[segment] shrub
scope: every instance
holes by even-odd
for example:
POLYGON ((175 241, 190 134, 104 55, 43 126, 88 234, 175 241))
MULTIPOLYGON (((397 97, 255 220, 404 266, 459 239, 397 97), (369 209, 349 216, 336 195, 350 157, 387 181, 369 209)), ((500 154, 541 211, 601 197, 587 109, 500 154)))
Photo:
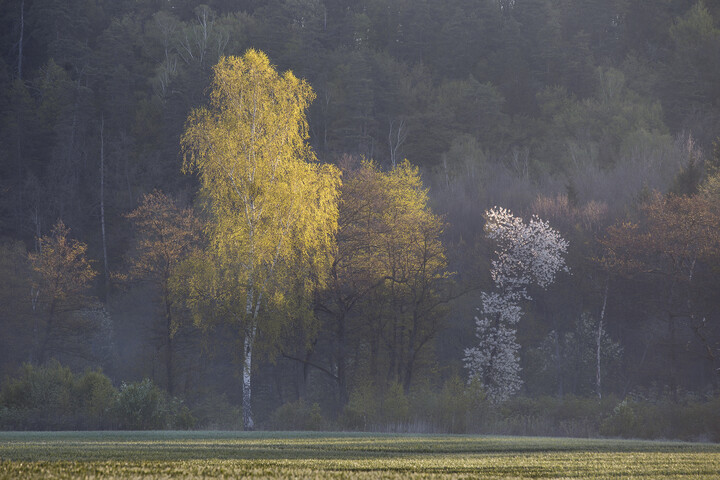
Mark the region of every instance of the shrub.
POLYGON ((339 421, 341 428, 348 430, 353 430, 368 431, 377 420, 379 408, 379 404, 374 386, 371 384, 366 384, 360 386, 353 390, 350 394, 348 403, 340 416, 339 421))
POLYGON ((164 429, 170 427, 170 409, 166 395, 147 378, 141 381, 129 384, 123 383, 116 397, 115 411, 120 427, 124 429, 139 430, 164 429))
POLYGON ((211 430, 241 430, 243 426, 242 413, 242 409, 230 403, 224 394, 220 395, 210 392, 204 392, 204 394, 192 402, 192 416, 197 419, 196 423, 199 428, 211 430))
POLYGON ((149 380, 129 385, 124 384, 119 392, 114 388, 109 378, 99 370, 89 370, 80 375, 73 374, 71 370, 54 360, 43 366, 23 365, 17 377, 6 379, 0 391, 0 428, 16 430, 78 430, 118 428, 148 429, 153 428, 193 428, 194 420, 188 408, 178 399, 169 397, 149 380))
POLYGON ((97 369, 96 371, 87 371, 77 380, 74 390, 75 395, 78 400, 80 405, 79 410, 83 412, 82 419, 82 425, 77 428, 98 429, 110 428, 112 425, 111 417, 117 392, 113 386, 109 378, 97 369))
POLYGON ((385 393, 381 405, 378 421, 385 425, 391 430, 398 430, 408 423, 410 416, 410 403, 403 390, 403 387, 398 383, 392 383, 385 393))
POLYGON ((320 407, 318 403, 308 404, 301 399, 296 402, 286 403, 281 406, 272 414, 270 422, 271 428, 277 430, 296 430, 315 431, 322 430, 327 428, 327 422, 322 416, 320 407))
POLYGON ((101 419, 92 412, 105 409, 104 399, 108 393, 112 396, 113 390, 110 381, 100 372, 88 371, 81 377, 76 377, 69 368, 61 366, 57 361, 52 361, 42 367, 26 364, 21 367, 18 377, 6 380, 0 393, 0 426, 7 429, 46 430, 98 428, 101 419), (96 388, 97 395, 88 399, 83 396, 83 387, 95 383, 105 386, 96 388))
POLYGON ((467 428, 467 419, 471 404, 471 399, 465 385, 458 376, 452 376, 445 384, 439 398, 438 411, 437 419, 439 424, 445 428, 449 433, 465 433, 467 428))
POLYGON ((629 438, 670 439, 716 441, 720 438, 720 398, 715 398, 708 401, 702 402, 695 400, 677 403, 661 399, 655 401, 626 399, 619 403, 612 412, 602 423, 600 433, 605 436, 629 438))

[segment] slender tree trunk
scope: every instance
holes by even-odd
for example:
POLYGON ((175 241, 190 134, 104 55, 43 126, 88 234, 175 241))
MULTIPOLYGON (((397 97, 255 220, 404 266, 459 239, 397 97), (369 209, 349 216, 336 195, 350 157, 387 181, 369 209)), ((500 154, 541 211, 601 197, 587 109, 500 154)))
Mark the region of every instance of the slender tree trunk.
POLYGON ((24 33, 24 5, 25 1, 22 0, 20 8, 20 35, 18 47, 18 79, 22 81, 22 69, 23 55, 24 33))
POLYGON ((298 400, 304 400, 307 396, 307 387, 309 372, 311 358, 313 353, 312 349, 307 349, 304 356, 304 360, 299 366, 300 370, 299 374, 298 391, 298 400))
POLYGON ((252 412, 252 357, 255 339, 257 331, 257 321, 262 295, 258 294, 257 300, 255 300, 255 290, 252 286, 254 277, 250 276, 250 287, 247 292, 246 309, 246 313, 245 317, 250 323, 250 325, 244 325, 243 366, 242 372, 243 376, 243 424, 244 430, 249 431, 254 430, 254 424, 252 412))
POLYGON ((337 348, 337 375, 339 395, 340 404, 344 406, 347 402, 348 398, 347 386, 346 355, 346 342, 345 335, 346 331, 345 318, 345 312, 342 312, 338 318, 337 339, 338 343, 337 348))
MULTIPOLYGON (((173 338, 171 334, 167 336, 166 368, 167 382, 167 389, 169 394, 172 395, 174 392, 173 363, 173 338)), ((171 319, 169 315, 167 318, 167 327, 169 331, 171 328, 171 319)))
POLYGON ((105 220, 104 197, 104 114, 101 118, 100 141, 100 210, 101 228, 103 253, 104 269, 105 291, 105 303, 108 304, 109 290, 109 273, 107 251, 105 220))
POLYGON ((375 384, 379 384, 378 372, 378 368, 379 342, 379 329, 377 329, 371 334, 370 341, 370 366, 369 368, 371 381, 375 384))
POLYGON ((252 412, 251 395, 251 387, 252 356, 256 331, 256 326, 253 320, 253 324, 245 335, 244 342, 243 380, 243 422, 244 430, 249 431, 254 430, 254 424, 252 412))
POLYGON ((43 364, 47 358, 47 352, 49 348, 50 341, 52 337, 53 329, 54 317, 56 306, 56 302, 55 300, 51 303, 43 341, 41 345, 39 354, 38 355, 38 360, 39 364, 43 364))
POLYGON ((677 354, 676 343, 677 339, 675 318, 672 312, 673 300, 675 293, 675 279, 672 279, 667 301, 667 307, 669 347, 669 358, 670 362, 669 371, 669 379, 672 398, 674 402, 678 402, 678 393, 677 358, 677 354))
POLYGON ((167 387, 168 393, 172 395, 174 392, 173 357, 173 352, 174 346, 172 328, 171 301, 170 301, 168 292, 166 290, 165 295, 166 321, 166 365, 167 387))
MULTIPOLYGON (((552 324, 555 335, 554 350, 555 348, 555 364, 557 375, 557 398, 563 398, 565 390, 564 373, 564 361, 560 343, 561 334, 556 315, 552 315, 552 324)), ((538 301, 539 307, 546 319, 549 315, 547 306, 545 302, 538 301)))
POLYGON ((600 314, 598 325, 596 344, 596 390, 598 399, 602 399, 601 380, 601 343, 603 331, 603 324, 608 293, 609 281, 606 284, 604 295, 602 308, 600 314))

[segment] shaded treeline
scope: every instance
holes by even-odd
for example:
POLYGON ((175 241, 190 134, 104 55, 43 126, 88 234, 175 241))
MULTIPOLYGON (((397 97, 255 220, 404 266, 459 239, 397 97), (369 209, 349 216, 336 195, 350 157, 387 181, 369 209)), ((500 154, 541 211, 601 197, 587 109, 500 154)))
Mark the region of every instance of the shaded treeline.
POLYGON ((239 375, 243 340, 235 327, 219 320, 195 324, 183 297, 173 296, 173 268, 204 244, 197 178, 181 173, 180 139, 190 110, 205 103, 213 67, 221 57, 260 48, 281 71, 289 69, 310 84, 317 95, 308 112, 310 142, 320 162, 339 164, 343 172, 338 250, 327 285, 288 327, 259 333, 254 400, 261 423, 281 404, 298 401, 318 402, 329 416, 363 414, 358 406, 388 403, 418 391, 446 392, 457 375, 464 381, 463 350, 476 344, 474 319, 482 290, 488 288, 494 246, 485 238, 483 213, 494 204, 547 220, 570 242, 567 259, 570 272, 546 290, 533 291, 518 328, 524 395, 632 396, 642 399, 701 397, 718 389, 720 334, 717 290, 720 261, 720 146, 712 143, 720 134, 720 8, 714 2, 603 0, 340 0, 208 1, 207 6, 187 1, 14 0, 0 6, 0 374, 14 374, 22 362, 41 363, 53 357, 77 370, 100 365, 116 384, 148 378, 192 405, 196 412, 233 412, 243 395, 239 375), (414 201, 419 216, 393 214, 414 201), (420 179, 405 158, 418 167, 429 196, 413 182, 420 179))

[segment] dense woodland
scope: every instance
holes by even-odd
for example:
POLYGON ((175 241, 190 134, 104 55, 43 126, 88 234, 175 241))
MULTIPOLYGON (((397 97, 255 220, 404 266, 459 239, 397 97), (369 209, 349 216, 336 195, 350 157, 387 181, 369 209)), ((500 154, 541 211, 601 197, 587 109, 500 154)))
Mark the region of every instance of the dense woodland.
MULTIPOLYGON (((248 334, 254 341, 252 406, 259 427, 426 428, 465 429, 442 412, 458 411, 490 429, 503 407, 544 415, 573 399, 605 418, 606 432, 637 414, 628 405, 685 405, 717 399, 720 383, 720 3, 694 0, 215 0, 203 5, 185 0, 5 0, 0 5, 0 375, 4 377, 0 426, 13 427, 8 408, 21 403, 17 378, 31 378, 45 364, 65 379, 99 367, 110 380, 103 391, 150 390, 203 427, 241 428, 245 356, 248 334), (203 106, 212 105, 214 66, 225 56, 242 56, 249 48, 264 52, 279 72, 291 71, 315 93, 298 128, 307 131, 310 148, 302 153, 338 177, 332 256, 288 269, 261 300, 257 332, 241 322, 227 299, 233 295, 230 274, 217 281, 206 261, 210 251, 232 257, 217 235, 224 230, 201 167, 188 158, 203 148, 192 135, 203 106), (467 350, 479 346, 476 319, 499 283, 495 274, 498 244, 488 228, 494 205, 510 210, 520 220, 541 219, 568 243, 563 264, 551 282, 528 282, 519 304, 523 311, 515 325, 519 381, 508 399, 498 399, 468 370, 467 350)), ((97 411, 94 428, 144 425, 107 420, 97 411)), ((529 431, 506 421, 503 432, 529 431)), ((54 428, 50 420, 33 428, 54 428)))

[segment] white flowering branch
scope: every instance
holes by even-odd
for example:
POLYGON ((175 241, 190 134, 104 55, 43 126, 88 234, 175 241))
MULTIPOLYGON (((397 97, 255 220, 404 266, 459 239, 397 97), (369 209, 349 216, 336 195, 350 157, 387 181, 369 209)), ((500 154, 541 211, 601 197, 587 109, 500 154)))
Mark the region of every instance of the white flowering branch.
POLYGON ((517 392, 522 385, 515 326, 523 313, 519 301, 531 299, 526 290, 532 284, 545 288, 552 284, 558 271, 568 271, 564 257, 569 243, 546 222, 535 216, 526 224, 507 209, 496 207, 486 212, 487 223, 485 228, 488 237, 497 242, 496 259, 491 262, 491 275, 498 292, 482 293, 481 317, 475 317, 478 345, 465 350, 464 362, 471 379, 476 378, 480 380, 492 402, 502 402, 517 392))

